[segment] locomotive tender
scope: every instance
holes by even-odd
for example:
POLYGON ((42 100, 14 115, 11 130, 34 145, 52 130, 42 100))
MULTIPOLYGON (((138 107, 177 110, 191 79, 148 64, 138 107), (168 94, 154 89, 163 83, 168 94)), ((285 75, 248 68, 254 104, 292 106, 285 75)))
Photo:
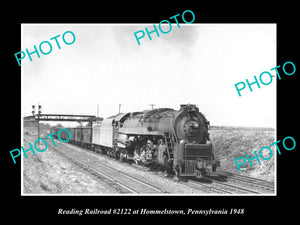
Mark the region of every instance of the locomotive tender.
POLYGON ((193 176, 200 177, 206 175, 213 175, 220 163, 219 161, 215 159, 212 144, 209 139, 209 132, 208 134, 209 123, 204 116, 195 105, 187 104, 189 105, 181 105, 180 110, 175 110, 168 108, 161 108, 140 112, 122 113, 103 120, 101 126, 85 127, 69 128, 71 135, 70 143, 93 150, 94 151, 110 155, 116 158, 133 160, 137 163, 148 164, 155 164, 167 170, 175 172, 176 176, 193 176))

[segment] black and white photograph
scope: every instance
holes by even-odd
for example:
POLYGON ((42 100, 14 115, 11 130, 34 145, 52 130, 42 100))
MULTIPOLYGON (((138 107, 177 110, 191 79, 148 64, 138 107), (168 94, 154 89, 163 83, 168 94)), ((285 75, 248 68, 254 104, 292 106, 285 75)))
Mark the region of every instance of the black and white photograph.
POLYGON ((296 203, 298 162, 297 143, 297 66, 295 5, 289 2, 275 3, 266 6, 252 2, 205 2, 200 2, 194 7, 173 2, 165 5, 148 2, 140 2, 135 5, 125 2, 124 6, 115 2, 113 7, 97 2, 84 2, 48 3, 47 8, 40 2, 35 5, 26 1, 26 8, 19 4, 5 8, 3 36, 4 60, 2 107, 3 153, 4 195, 2 215, 4 220, 15 222, 18 217, 22 223, 40 224, 47 221, 59 224, 88 223, 106 224, 120 219, 122 223, 152 223, 175 222, 217 223, 273 222, 285 217, 291 220, 298 215, 296 203))
MULTIPOLYGON (((23 152, 19 155, 22 159, 22 195, 276 195, 276 148, 270 144, 276 142, 276 78, 276 56, 276 24, 189 24, 178 18, 178 24, 169 22, 155 24, 22 24, 22 51, 17 62, 21 62, 22 88, 23 152)), ((286 64, 286 71, 290 72, 293 67, 286 64)))

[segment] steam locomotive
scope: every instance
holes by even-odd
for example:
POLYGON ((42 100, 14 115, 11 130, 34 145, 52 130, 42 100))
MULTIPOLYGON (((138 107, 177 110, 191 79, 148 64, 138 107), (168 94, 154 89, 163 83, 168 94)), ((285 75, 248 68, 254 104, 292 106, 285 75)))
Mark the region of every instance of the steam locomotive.
POLYGON ((140 112, 122 113, 103 120, 100 126, 68 128, 71 134, 70 143, 101 153, 109 155, 119 159, 133 160, 137 163, 148 165, 157 165, 166 170, 174 172, 176 176, 191 176, 200 177, 213 174, 220 165, 219 161, 215 159, 212 144, 210 141, 208 131, 209 123, 204 116, 195 105, 187 104, 189 105, 181 105, 179 110, 174 110, 170 108, 161 108, 140 112))

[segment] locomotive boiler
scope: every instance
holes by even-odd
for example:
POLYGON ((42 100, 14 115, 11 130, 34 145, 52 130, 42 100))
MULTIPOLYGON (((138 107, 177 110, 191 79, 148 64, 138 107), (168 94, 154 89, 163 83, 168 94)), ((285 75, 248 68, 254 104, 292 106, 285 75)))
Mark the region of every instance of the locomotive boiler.
POLYGON ((173 170, 177 176, 193 176, 200 177, 204 175, 212 175, 220 165, 219 161, 215 159, 212 144, 209 139, 209 135, 208 131, 209 123, 204 116, 195 105, 181 105, 180 110, 175 110, 168 108, 160 108, 141 112, 123 113, 108 118, 104 120, 99 130, 100 131, 98 143, 96 143, 95 148, 119 158, 131 159, 138 163, 149 164, 155 164, 168 170, 173 170))

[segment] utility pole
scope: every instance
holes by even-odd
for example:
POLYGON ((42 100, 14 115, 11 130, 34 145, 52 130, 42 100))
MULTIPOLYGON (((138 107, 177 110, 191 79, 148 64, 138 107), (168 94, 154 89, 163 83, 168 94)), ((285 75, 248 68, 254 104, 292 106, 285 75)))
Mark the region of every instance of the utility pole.
POLYGON ((97 104, 97 113, 96 124, 98 127, 99 117, 99 104, 97 104))
POLYGON ((121 111, 121 104, 119 104, 119 113, 118 111, 119 115, 121 111))
MULTIPOLYGON (((37 115, 38 125, 38 139, 40 139, 40 131, 39 120, 41 112, 41 108, 42 106, 38 103, 37 107, 38 111, 37 115)), ((35 115, 35 105, 32 105, 32 114, 35 115)), ((41 143, 39 142, 38 142, 39 144, 41 143)))
POLYGON ((152 108, 153 110, 153 107, 156 105, 154 104, 149 104, 152 108))

